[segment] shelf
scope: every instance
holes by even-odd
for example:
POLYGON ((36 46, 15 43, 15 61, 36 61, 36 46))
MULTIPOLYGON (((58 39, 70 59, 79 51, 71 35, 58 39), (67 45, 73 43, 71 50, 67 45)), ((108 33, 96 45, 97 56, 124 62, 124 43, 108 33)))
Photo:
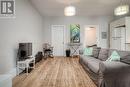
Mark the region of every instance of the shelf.
POLYGON ((123 38, 121 37, 111 37, 114 38, 123 38))
POLYGON ((126 44, 130 44, 130 43, 124 43, 126 44))

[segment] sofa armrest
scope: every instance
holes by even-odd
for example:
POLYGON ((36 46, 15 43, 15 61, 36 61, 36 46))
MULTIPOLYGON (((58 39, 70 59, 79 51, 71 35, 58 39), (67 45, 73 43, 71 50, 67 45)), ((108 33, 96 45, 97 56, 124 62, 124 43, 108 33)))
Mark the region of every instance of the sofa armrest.
POLYGON ((130 65, 126 64, 122 62, 117 62, 113 61, 109 62, 105 61, 103 63, 102 61, 99 65, 99 72, 100 72, 104 75, 109 75, 113 74, 114 75, 119 74, 130 73, 130 65))

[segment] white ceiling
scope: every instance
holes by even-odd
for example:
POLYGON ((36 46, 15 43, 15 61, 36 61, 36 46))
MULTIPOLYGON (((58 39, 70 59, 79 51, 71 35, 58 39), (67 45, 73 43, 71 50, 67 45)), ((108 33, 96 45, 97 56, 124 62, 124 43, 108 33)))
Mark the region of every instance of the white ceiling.
MULTIPOLYGON (((76 7, 76 15, 79 16, 113 16, 114 12, 113 12, 115 7, 116 7, 121 4, 120 3, 121 0, 75 0, 76 2, 77 3, 72 3, 72 5, 76 7)), ((67 6, 69 0, 65 0, 64 1, 62 0, 30 0, 32 3, 41 14, 45 16, 64 16, 64 10, 65 6, 67 6)), ((126 0, 128 4, 129 3, 130 5, 130 0, 126 0)), ((72 0, 70 0, 70 1, 74 1, 72 0)))

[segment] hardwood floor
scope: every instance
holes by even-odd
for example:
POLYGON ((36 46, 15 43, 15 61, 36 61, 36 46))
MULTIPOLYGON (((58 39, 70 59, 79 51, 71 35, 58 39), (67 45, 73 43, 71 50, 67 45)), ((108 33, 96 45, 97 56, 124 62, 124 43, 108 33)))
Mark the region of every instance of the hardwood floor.
POLYGON ((13 87, 96 87, 96 86, 86 73, 80 64, 79 65, 78 58, 65 58, 61 57, 63 58, 48 58, 47 60, 39 62, 36 66, 36 67, 27 77, 26 74, 23 74, 18 76, 13 79, 13 87))

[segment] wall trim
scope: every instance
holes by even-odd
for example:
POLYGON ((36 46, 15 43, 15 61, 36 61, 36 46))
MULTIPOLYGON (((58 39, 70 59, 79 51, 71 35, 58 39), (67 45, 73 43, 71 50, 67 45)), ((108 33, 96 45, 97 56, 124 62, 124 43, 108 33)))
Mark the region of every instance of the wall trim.
POLYGON ((11 78, 13 78, 17 75, 16 70, 16 68, 12 68, 14 69, 11 69, 9 72, 5 73, 11 75, 11 78))

